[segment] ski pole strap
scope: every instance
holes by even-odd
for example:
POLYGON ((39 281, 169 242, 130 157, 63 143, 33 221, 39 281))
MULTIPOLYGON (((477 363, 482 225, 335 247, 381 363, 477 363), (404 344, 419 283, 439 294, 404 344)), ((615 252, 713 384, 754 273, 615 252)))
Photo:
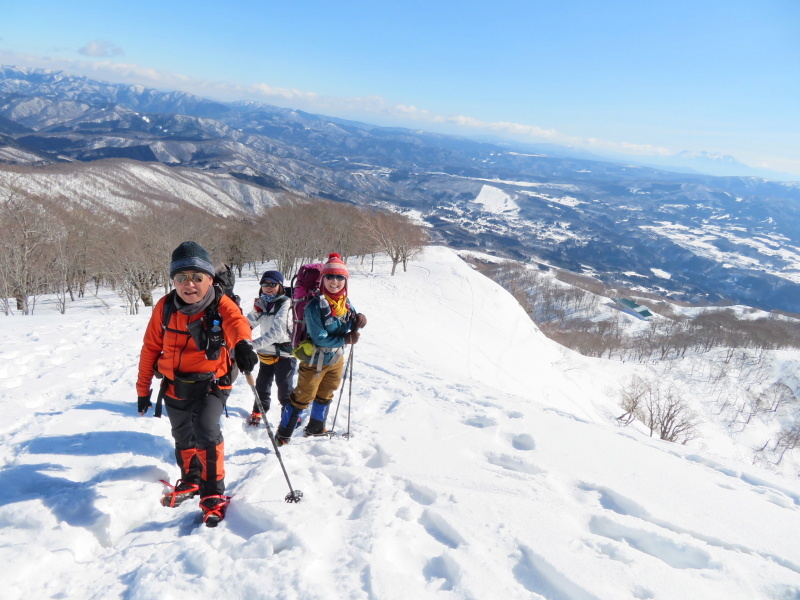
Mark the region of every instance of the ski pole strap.
POLYGON ((160 418, 162 414, 162 406, 168 382, 167 378, 163 376, 161 385, 160 385, 155 408, 154 411, 154 417, 160 418))

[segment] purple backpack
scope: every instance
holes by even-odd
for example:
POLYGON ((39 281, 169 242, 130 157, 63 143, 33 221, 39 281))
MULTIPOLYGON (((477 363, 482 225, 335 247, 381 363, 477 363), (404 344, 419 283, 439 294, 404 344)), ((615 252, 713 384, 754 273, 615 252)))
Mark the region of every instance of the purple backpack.
POLYGON ((319 263, 304 264, 292 279, 292 312, 293 320, 291 340, 292 348, 297 348, 308 336, 304 320, 304 314, 307 304, 313 299, 319 296, 323 264, 319 263))

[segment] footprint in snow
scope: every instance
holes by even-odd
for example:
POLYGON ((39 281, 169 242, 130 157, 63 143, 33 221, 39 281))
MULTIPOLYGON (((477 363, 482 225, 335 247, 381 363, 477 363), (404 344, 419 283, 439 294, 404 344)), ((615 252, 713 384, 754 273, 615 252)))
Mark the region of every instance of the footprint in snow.
POLYGON ((426 487, 409 481, 406 485, 405 490, 414 501, 420 504, 427 506, 431 505, 436 501, 437 495, 434 491, 426 487))
POLYGON ((546 600, 598 600, 596 596, 583 589, 529 548, 521 545, 519 548, 517 562, 513 569, 513 573, 517 581, 528 591, 540 595, 546 600))
POLYGON ((596 494, 601 507, 618 515, 635 518, 663 531, 663 535, 647 529, 625 526, 608 517, 596 516, 590 521, 590 532, 617 542, 624 542, 626 546, 651 555, 676 568, 721 568, 704 549, 687 545, 683 538, 688 535, 699 545, 708 546, 733 552, 751 554, 781 565, 800 574, 800 566, 780 556, 690 531, 660 519, 654 518, 642 507, 623 495, 604 487, 581 483, 578 489, 596 494))
POLYGON ((651 590, 640 586, 636 586, 632 591, 633 597, 637 600, 652 600, 656 598, 655 593, 651 590))
POLYGON ((446 521, 442 516, 435 512, 425 508, 418 521, 429 535, 439 542, 449 547, 454 549, 466 543, 466 541, 455 528, 446 521))
POLYGON ((464 424, 477 428, 486 428, 491 427, 497 425, 496 421, 488 417, 480 416, 474 416, 464 421, 463 420, 464 424))
POLYGON ((641 506, 632 500, 623 495, 603 486, 598 486, 583 482, 578 485, 579 490, 587 492, 592 495, 596 495, 601 507, 617 514, 625 516, 630 516, 647 521, 652 521, 648 512, 641 506))
POLYGON ((423 574, 427 581, 431 583, 438 581, 442 581, 438 588, 440 591, 452 591, 459 582, 461 577, 460 572, 460 568, 454 559, 446 554, 442 554, 429 560, 423 570, 423 574))
POLYGON ((535 441, 530 434, 519 434, 512 437, 512 445, 515 449, 520 450, 528 451, 535 450, 536 446, 535 441))
POLYGON ((671 567, 679 569, 695 569, 718 568, 718 564, 714 563, 710 554, 704 550, 690 545, 683 541, 679 542, 654 532, 621 524, 606 517, 597 516, 590 519, 589 528, 592 533, 619 542, 624 542, 629 546, 641 552, 657 558, 671 567))
POLYGON ((487 459, 489 463, 503 468, 508 470, 526 474, 534 475, 539 474, 544 472, 544 470, 517 457, 503 454, 488 454, 487 459))
MULTIPOLYGON (((738 480, 750 486, 754 492, 766 496, 768 500, 779 506, 786 508, 796 508, 800 507, 800 495, 786 488, 782 488, 762 479, 728 467, 718 462, 696 454, 692 454, 684 457, 686 460, 700 464, 735 480, 738 480)), ((736 489, 731 486, 730 489, 736 489)))
POLYGON ((588 424, 589 421, 572 413, 566 411, 553 408, 545 408, 544 412, 552 413, 560 417, 562 417, 582 423, 588 424))
POLYGON ((345 468, 334 466, 326 466, 322 468, 318 467, 312 467, 308 470, 313 473, 318 473, 326 477, 335 487, 344 488, 355 482, 358 478, 356 474, 345 468))
POLYGON ((366 466, 370 468, 377 469, 382 468, 386 466, 391 462, 389 457, 387 453, 378 445, 375 452, 370 459, 366 462, 366 466))

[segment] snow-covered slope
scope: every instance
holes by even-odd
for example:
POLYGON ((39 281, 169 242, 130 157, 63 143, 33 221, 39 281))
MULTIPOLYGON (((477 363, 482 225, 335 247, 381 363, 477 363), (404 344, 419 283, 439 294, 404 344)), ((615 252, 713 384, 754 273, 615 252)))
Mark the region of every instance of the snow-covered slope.
MULTIPOLYGON (((140 340, 149 314, 127 316, 122 302, 110 293, 77 301, 63 317, 40 303, 34 316, 4 318, 0 362, 0 481, 4 492, 0 501, 0 584, 4 598, 159 599, 194 597, 400 599, 418 598, 587 600, 654 599, 775 600, 800 597, 800 483, 739 462, 723 454, 656 441, 635 430, 615 427, 613 388, 636 367, 580 357, 547 341, 510 296, 443 248, 431 248, 405 272, 389 278, 386 263, 372 273, 351 260, 353 301, 370 319, 354 352, 352 411, 346 387, 336 423, 337 431, 352 430, 352 439, 295 439, 281 452, 293 486, 305 494, 299 505, 282 502, 288 488, 264 429, 253 431, 243 427, 253 396, 242 380, 236 384, 223 425, 226 440, 228 492, 235 496, 226 520, 216 529, 201 527, 196 501, 173 510, 159 507, 160 478, 176 479, 168 420, 136 416, 134 384, 140 340)), ((236 290, 248 303, 258 290, 253 276, 238 281, 236 290)))
MULTIPOLYGON (((21 175, 26 192, 53 200, 62 200, 65 204, 76 203, 92 209, 130 214, 140 210, 143 204, 187 203, 215 215, 239 217, 254 212, 259 215, 266 207, 277 204, 286 194, 281 190, 269 190, 236 178, 227 173, 172 167, 159 163, 145 163, 128 160, 106 160, 97 162, 48 165, 21 175)), ((12 173, 6 177, 13 178, 17 176, 12 173)))

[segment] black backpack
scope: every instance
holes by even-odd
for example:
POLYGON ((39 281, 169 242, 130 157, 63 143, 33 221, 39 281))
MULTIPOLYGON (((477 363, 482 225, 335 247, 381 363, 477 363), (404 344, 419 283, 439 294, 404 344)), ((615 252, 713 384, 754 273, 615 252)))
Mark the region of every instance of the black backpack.
POLYGON ((216 266, 216 270, 214 278, 214 287, 233 300, 241 310, 240 297, 233 292, 235 281, 235 274, 231 266, 223 263, 216 266))

